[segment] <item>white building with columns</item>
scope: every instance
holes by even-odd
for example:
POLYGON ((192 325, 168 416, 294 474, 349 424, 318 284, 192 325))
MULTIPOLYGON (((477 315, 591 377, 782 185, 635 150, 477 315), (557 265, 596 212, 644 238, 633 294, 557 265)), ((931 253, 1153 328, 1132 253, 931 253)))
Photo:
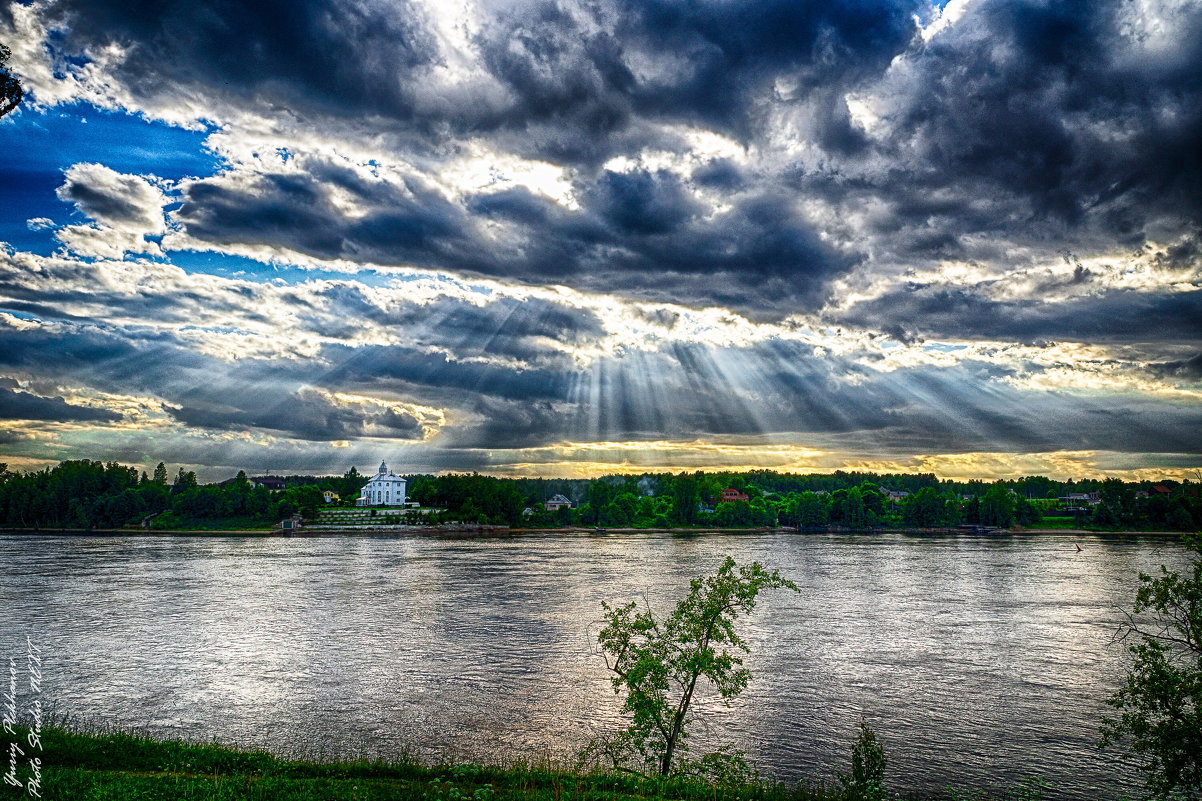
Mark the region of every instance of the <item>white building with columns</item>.
POLYGON ((406 499, 406 480, 396 475, 389 470, 383 461, 378 472, 363 488, 360 496, 355 503, 359 506, 392 506, 401 507, 405 505, 406 499))

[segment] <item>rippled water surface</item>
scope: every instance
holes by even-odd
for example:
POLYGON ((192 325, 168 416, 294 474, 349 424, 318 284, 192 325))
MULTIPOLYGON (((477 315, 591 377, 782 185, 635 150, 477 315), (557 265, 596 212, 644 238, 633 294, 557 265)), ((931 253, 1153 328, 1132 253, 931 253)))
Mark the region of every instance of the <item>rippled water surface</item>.
POLYGON ((1140 572, 1186 561, 1180 546, 1155 540, 1081 538, 1082 553, 1065 538, 991 539, 970 536, 656 535, 255 539, 0 537, 0 650, 17 651, 31 633, 45 654, 45 693, 62 712, 169 735, 259 746, 282 752, 390 755, 413 747, 433 757, 564 757, 618 719, 618 705, 594 645, 600 601, 641 598, 661 610, 682 594, 691 577, 714 570, 725 554, 778 569, 803 589, 766 595, 746 626, 753 682, 731 710, 711 702, 700 708, 699 742, 734 741, 758 764, 781 778, 831 777, 844 766, 860 715, 870 721, 887 748, 892 783, 901 790, 930 791, 948 786, 1008 787, 1031 773, 1056 783, 1056 798, 1116 798, 1139 783, 1131 769, 1094 749, 1104 698, 1119 685, 1127 656, 1111 639, 1140 572))

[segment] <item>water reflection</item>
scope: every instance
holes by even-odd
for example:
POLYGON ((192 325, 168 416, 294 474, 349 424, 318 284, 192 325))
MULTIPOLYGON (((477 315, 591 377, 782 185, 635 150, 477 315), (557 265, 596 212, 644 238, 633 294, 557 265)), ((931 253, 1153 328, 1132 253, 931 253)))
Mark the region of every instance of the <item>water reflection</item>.
POLYGON ((1154 541, 1082 538, 1083 553, 1063 539, 989 539, 962 537, 739 535, 581 536, 272 539, 0 537, 8 568, 0 579, 0 647, 36 632, 47 655, 47 694, 73 713, 164 733, 308 753, 393 755, 414 745, 434 757, 566 756, 618 718, 619 708, 591 636, 601 600, 644 598, 656 608, 668 608, 694 575, 713 570, 725 554, 775 567, 799 584, 803 592, 766 595, 747 627, 754 681, 730 711, 713 701, 700 705, 697 745, 734 739, 759 764, 781 777, 828 776, 843 768, 859 717, 869 718, 889 750, 891 771, 900 790, 933 790, 949 784, 1006 786, 1031 773, 1060 784, 1059 798, 1115 798, 1135 780, 1129 768, 1110 764, 1093 749, 1104 697, 1119 684, 1126 658, 1110 641, 1122 607, 1129 605, 1138 572, 1185 558, 1179 547, 1154 541))

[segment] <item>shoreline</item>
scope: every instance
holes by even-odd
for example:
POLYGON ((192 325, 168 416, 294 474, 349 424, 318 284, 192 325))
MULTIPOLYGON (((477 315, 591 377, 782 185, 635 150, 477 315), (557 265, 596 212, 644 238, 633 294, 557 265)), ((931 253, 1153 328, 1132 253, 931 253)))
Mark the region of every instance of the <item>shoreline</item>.
POLYGON ((319 536, 375 536, 421 534, 551 534, 574 535, 647 534, 698 535, 703 534, 836 534, 859 535, 886 534, 931 535, 960 535, 980 537, 1085 536, 1121 536, 1180 537, 1191 532, 1171 531, 1095 530, 1079 529, 1038 529, 1022 528, 977 530, 962 528, 916 528, 888 527, 868 529, 771 527, 739 528, 698 527, 694 528, 611 528, 601 529, 582 527, 544 528, 514 528, 497 525, 444 524, 427 526, 397 526, 374 528, 304 528, 294 531, 284 531, 280 529, 164 529, 156 530, 128 528, 102 529, 58 528, 0 528, 0 534, 70 536, 92 536, 167 537, 192 536, 261 537, 300 538, 319 536))
MULTIPOLYGON (((160 736, 120 728, 93 730, 51 724, 42 730, 38 757, 49 767, 39 786, 44 798, 278 798, 293 801, 351 801, 426 798, 436 801, 693 801, 842 801, 848 796, 827 776, 784 780, 764 773, 716 785, 702 777, 677 774, 667 777, 606 769, 598 765, 574 766, 550 760, 471 762, 460 759, 424 759, 417 755, 340 757, 317 754, 278 754, 260 747, 160 736)), ((991 801, 1013 798, 1025 785, 1020 782, 1011 791, 966 789, 970 798, 991 801)), ((896 797, 919 801, 947 798, 943 791, 910 790, 896 797)), ((27 725, 13 728, 18 735, 28 735, 27 725)), ((26 767, 20 778, 30 776, 26 767)))

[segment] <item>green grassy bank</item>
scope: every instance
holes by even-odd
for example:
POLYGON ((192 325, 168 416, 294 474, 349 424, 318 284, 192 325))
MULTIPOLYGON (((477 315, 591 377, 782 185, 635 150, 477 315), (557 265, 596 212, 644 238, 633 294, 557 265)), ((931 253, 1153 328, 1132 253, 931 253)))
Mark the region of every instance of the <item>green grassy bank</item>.
MULTIPOLYGON (((503 766, 422 764, 416 760, 317 762, 282 759, 263 752, 242 751, 220 746, 158 740, 129 733, 84 733, 48 727, 42 730, 42 749, 18 758, 17 779, 29 779, 28 758, 38 756, 43 766, 38 797, 24 789, 0 781, 0 799, 40 798, 86 801, 228 800, 279 801, 364 801, 380 799, 419 799, 423 801, 624 801, 669 800, 694 801, 849 801, 833 785, 764 782, 722 787, 695 780, 660 780, 620 774, 576 773, 521 763, 503 766)), ((1032 781, 1008 793, 992 795, 976 791, 949 790, 939 797, 953 801, 1036 801, 1043 798, 1040 782, 1032 781)), ((8 735, 4 749, 15 739, 8 735)), ((17 732, 24 747, 24 732, 17 732)))
MULTIPOLYGON (((116 801, 163 799, 248 799, 267 801, 344 801, 374 799, 423 799, 430 801, 562 801, 566 799, 673 799, 704 801, 711 799, 745 799, 749 801, 825 801, 833 797, 821 787, 787 786, 769 783, 722 788, 700 782, 651 780, 627 775, 577 774, 519 763, 501 767, 466 764, 443 766, 425 765, 416 761, 382 762, 316 762, 285 760, 262 752, 241 751, 219 746, 157 740, 128 733, 89 734, 50 728, 42 730, 43 751, 19 758, 17 778, 28 779, 27 758, 39 755, 43 764, 41 798, 116 801)), ((24 789, 0 783, 0 798, 29 798, 24 789)))

